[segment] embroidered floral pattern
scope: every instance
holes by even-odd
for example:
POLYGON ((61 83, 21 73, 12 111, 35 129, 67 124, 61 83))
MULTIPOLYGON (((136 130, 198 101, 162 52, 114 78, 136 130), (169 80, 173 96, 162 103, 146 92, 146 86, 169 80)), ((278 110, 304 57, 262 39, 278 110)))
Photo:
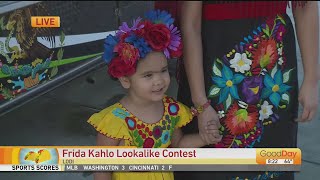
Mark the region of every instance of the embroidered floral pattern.
POLYGON ((138 147, 149 148, 168 147, 171 142, 171 137, 173 133, 175 126, 180 119, 180 115, 179 112, 180 108, 178 102, 169 97, 166 96, 163 101, 165 106, 165 111, 162 119, 156 123, 152 124, 145 123, 130 113, 123 107, 114 109, 112 113, 116 116, 124 120, 128 128, 130 134, 133 140, 132 145, 138 147))
POLYGON ((149 137, 147 138, 146 138, 143 144, 143 148, 152 148, 153 147, 155 142, 153 141, 155 140, 149 137))
POLYGON ((129 129, 132 130, 134 130, 136 127, 136 120, 134 118, 126 117, 125 120, 129 129))
POLYGON ((254 128, 257 122, 257 117, 258 115, 256 110, 254 106, 252 107, 250 112, 248 112, 249 108, 247 109, 240 108, 236 103, 232 106, 231 106, 229 111, 226 117, 225 123, 227 128, 233 136, 234 135, 239 135, 247 133, 252 129, 254 128))
POLYGON ((168 111, 170 115, 177 115, 178 111, 179 111, 179 107, 177 103, 170 103, 168 107, 168 111))
POLYGON ((170 138, 170 133, 167 131, 166 131, 162 134, 161 139, 162 143, 165 144, 167 143, 170 138))
POLYGON ((213 77, 212 79, 214 83, 219 87, 217 88, 221 88, 221 91, 219 99, 219 103, 223 102, 224 101, 231 95, 233 98, 238 99, 239 99, 239 97, 237 88, 236 84, 237 85, 245 78, 243 75, 239 74, 233 74, 233 73, 230 68, 225 65, 223 65, 222 72, 222 77, 213 77))
POLYGON ((252 63, 253 62, 249 59, 247 57, 246 53, 241 53, 243 54, 237 53, 236 53, 234 57, 230 62, 231 66, 230 67, 235 69, 235 72, 239 72, 244 73, 246 71, 250 70, 250 66, 252 63))
POLYGON ((243 178, 237 177, 231 179, 233 180, 265 180, 270 179, 277 178, 282 174, 284 173, 282 172, 266 172, 262 174, 260 174, 257 176, 251 179, 247 178, 243 178))
POLYGON ((241 91, 243 96, 243 99, 246 103, 251 104, 255 104, 259 102, 261 93, 263 86, 262 76, 248 76, 250 77, 246 77, 243 82, 241 87, 241 91))
POLYGON ((159 126, 155 126, 153 129, 153 136, 156 140, 160 138, 162 134, 162 128, 159 126))
POLYGON ((281 95, 289 90, 291 87, 283 83, 283 76, 280 70, 277 70, 277 71, 274 76, 274 78, 273 78, 267 74, 265 76, 264 80, 264 84, 266 88, 263 89, 262 95, 262 99, 269 97, 269 99, 273 105, 277 108, 281 99, 281 95))
POLYGON ((117 117, 122 118, 120 119, 124 119, 131 114, 129 114, 129 113, 124 110, 120 108, 116 108, 115 111, 114 109, 112 113, 117 117))
POLYGON ((264 101, 263 105, 261 106, 261 110, 259 111, 260 117, 259 115, 259 120, 260 120, 264 121, 262 120, 267 119, 273 114, 272 108, 274 107, 271 105, 269 105, 268 101, 264 101))
POLYGON ((212 79, 213 84, 209 91, 209 98, 215 98, 217 103, 215 107, 221 120, 223 137, 222 141, 214 146, 216 147, 231 148, 243 147, 248 148, 253 147, 255 143, 260 141, 264 131, 264 126, 274 123, 279 119, 278 112, 284 111, 289 103, 290 97, 289 92, 291 88, 288 84, 290 78, 290 74, 293 69, 289 70, 285 69, 286 59, 283 50, 283 37, 285 34, 285 21, 279 14, 276 17, 268 19, 265 23, 253 30, 251 34, 245 37, 243 42, 241 42, 221 59, 217 59, 214 63, 212 69, 213 74, 212 79))
POLYGON ((271 70, 274 66, 275 65, 277 60, 278 60, 278 56, 276 44, 277 44, 275 40, 272 38, 271 38, 267 40, 262 40, 257 46, 257 50, 256 48, 253 52, 253 68, 266 68, 269 70, 271 70))

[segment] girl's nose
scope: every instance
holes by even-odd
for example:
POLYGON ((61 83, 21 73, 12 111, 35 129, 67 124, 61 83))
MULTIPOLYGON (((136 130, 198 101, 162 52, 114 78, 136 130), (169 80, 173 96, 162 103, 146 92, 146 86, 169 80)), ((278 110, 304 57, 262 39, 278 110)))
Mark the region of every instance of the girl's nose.
POLYGON ((153 85, 158 86, 162 84, 163 82, 163 78, 160 76, 156 76, 158 77, 155 77, 153 84, 153 85))

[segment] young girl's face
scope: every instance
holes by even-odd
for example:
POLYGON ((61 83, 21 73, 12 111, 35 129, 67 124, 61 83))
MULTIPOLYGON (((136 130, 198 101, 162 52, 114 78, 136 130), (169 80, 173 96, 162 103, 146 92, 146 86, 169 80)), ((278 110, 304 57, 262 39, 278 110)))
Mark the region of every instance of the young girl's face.
POLYGON ((129 82, 129 87, 128 89, 130 94, 142 99, 152 101, 158 101, 162 99, 169 86, 170 82, 170 76, 169 76, 167 60, 164 54, 159 52, 151 52, 143 59, 139 60, 135 74, 129 77, 128 76, 129 82))

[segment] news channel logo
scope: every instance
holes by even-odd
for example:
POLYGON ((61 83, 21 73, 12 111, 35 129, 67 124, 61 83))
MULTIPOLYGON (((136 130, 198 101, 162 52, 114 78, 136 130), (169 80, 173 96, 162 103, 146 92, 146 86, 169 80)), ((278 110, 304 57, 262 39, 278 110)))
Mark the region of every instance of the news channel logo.
POLYGON ((58 164, 59 161, 58 154, 57 150, 54 148, 22 148, 20 151, 19 156, 19 160, 20 164, 34 165, 35 164, 47 164, 45 165, 54 164, 58 164))

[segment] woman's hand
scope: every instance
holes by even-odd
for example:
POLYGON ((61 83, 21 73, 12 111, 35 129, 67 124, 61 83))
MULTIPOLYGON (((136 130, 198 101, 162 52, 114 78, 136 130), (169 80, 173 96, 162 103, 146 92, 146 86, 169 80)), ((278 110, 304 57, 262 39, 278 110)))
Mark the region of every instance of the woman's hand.
POLYGON ((318 108, 319 99, 318 85, 318 81, 314 82, 306 81, 305 80, 302 84, 300 91, 298 100, 303 107, 303 111, 302 116, 298 118, 298 121, 303 122, 307 122, 312 120, 316 115, 318 108))
POLYGON ((218 115, 214 109, 213 110, 212 106, 210 106, 203 111, 203 112, 198 115, 198 123, 199 133, 203 141, 205 141, 208 145, 211 144, 215 144, 221 141, 222 137, 219 132, 219 129, 221 126, 218 115))

